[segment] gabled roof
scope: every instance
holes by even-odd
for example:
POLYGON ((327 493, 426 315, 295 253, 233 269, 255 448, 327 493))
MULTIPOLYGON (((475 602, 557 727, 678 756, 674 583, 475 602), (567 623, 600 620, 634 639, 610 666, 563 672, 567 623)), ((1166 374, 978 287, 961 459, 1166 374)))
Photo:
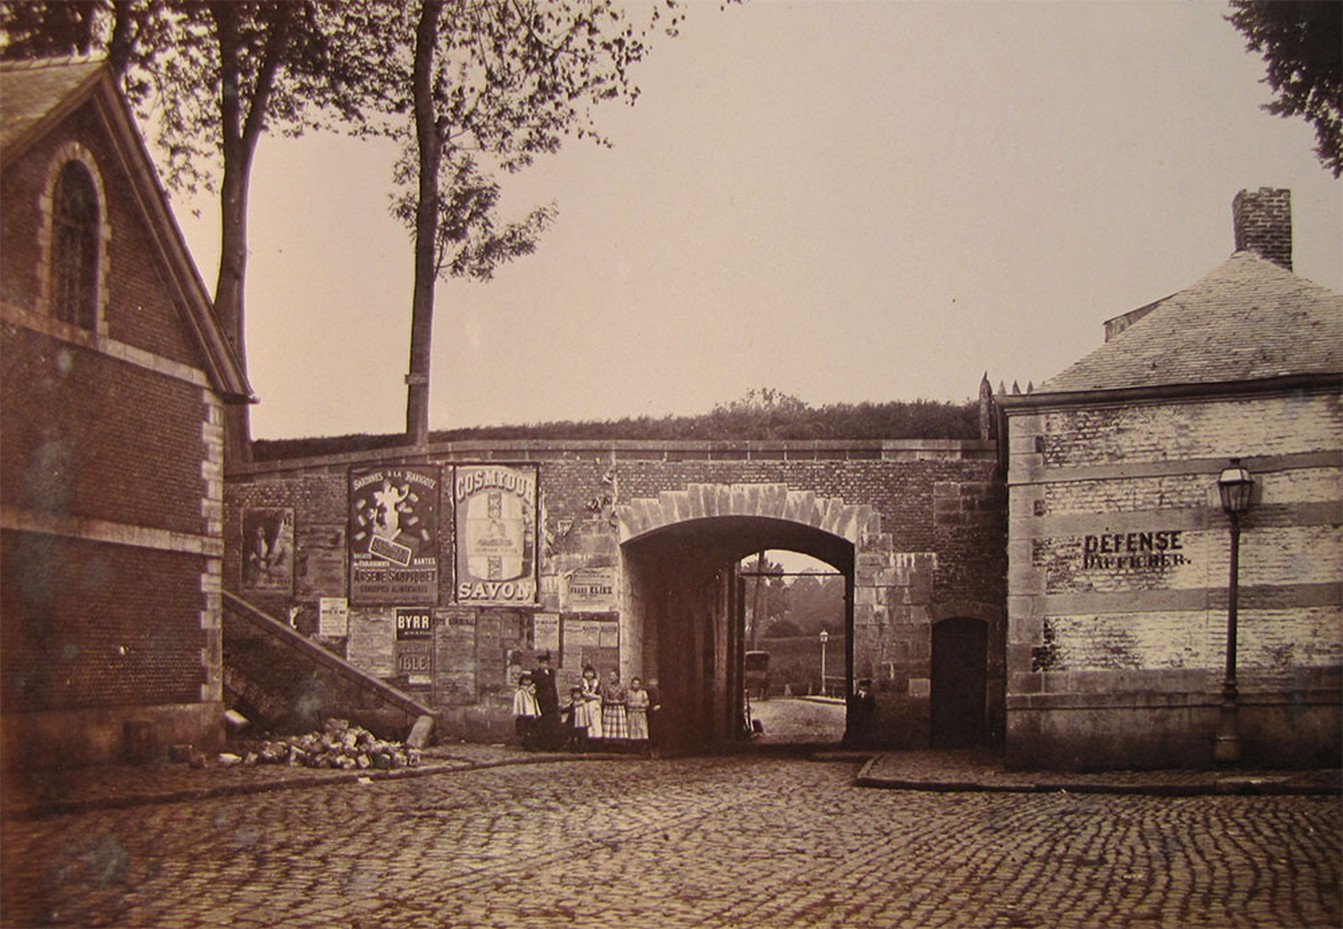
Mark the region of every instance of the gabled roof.
POLYGON ((18 139, 22 138, 45 120, 54 121, 64 114, 61 102, 82 99, 81 85, 96 80, 104 62, 94 59, 44 59, 31 61, 0 62, 0 149, 7 149, 18 139))
POLYGON ((1249 252, 1238 252, 1194 285, 1142 309, 1146 310, 1112 339, 1039 387, 1035 395, 1044 394, 1240 383, 1312 375, 1343 375, 1343 295, 1300 277, 1249 252))
POLYGON ((138 128, 112 74, 99 59, 48 59, 31 61, 0 62, 0 170, 13 162, 69 115, 89 103, 100 117, 119 160, 108 168, 122 175, 168 272, 164 281, 175 291, 175 301, 199 345, 211 383, 226 402, 251 402, 255 400, 239 355, 217 321, 211 299, 191 257, 138 128))

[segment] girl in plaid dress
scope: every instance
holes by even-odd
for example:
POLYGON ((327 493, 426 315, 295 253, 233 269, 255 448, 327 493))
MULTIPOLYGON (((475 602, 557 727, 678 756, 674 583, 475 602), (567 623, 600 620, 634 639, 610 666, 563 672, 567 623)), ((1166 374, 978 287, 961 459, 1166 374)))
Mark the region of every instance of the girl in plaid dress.
POLYGON ((626 691, 620 682, 619 671, 613 670, 609 672, 608 680, 601 690, 602 702, 601 712, 603 737, 608 740, 625 740, 629 738, 629 734, 626 710, 626 691))

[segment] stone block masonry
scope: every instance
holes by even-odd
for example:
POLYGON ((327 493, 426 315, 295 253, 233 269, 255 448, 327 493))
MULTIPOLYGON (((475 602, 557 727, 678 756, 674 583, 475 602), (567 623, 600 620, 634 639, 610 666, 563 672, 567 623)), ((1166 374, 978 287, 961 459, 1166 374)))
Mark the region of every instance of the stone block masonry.
MULTIPOLYGON (((432 679, 418 691, 450 715, 466 708, 501 707, 511 693, 512 679, 541 649, 555 650, 563 685, 578 674, 573 662, 597 656, 629 675, 644 674, 659 652, 639 617, 649 606, 645 591, 631 589, 624 573, 626 543, 672 529, 712 549, 712 526, 791 526, 769 547, 782 548, 799 531, 819 533, 847 551, 856 578, 852 657, 835 656, 835 667, 878 679, 887 733, 896 742, 927 745, 928 625, 938 603, 956 603, 997 620, 999 666, 1005 581, 1003 492, 992 444, 976 442, 662 443, 540 442, 455 443, 412 453, 401 450, 249 465, 230 475, 226 483, 224 585, 237 590, 242 580, 242 524, 248 510, 284 508, 294 511, 294 581, 290 588, 249 593, 249 600, 273 615, 292 615, 299 631, 318 636, 322 598, 349 598, 349 486, 351 470, 387 467, 440 468, 447 487, 451 465, 487 462, 536 466, 539 482, 539 593, 530 603, 484 605, 460 602, 455 577, 454 501, 449 491, 437 497, 439 580, 434 598, 404 606, 428 606, 433 614, 432 679), (581 595, 573 594, 569 580, 577 574, 585 577, 581 595)), ((416 693, 416 685, 390 665, 396 648, 384 618, 395 605, 372 607, 349 602, 349 633, 321 640, 350 661, 369 661, 398 685, 416 693)), ((718 555, 728 564, 750 552, 718 555)))

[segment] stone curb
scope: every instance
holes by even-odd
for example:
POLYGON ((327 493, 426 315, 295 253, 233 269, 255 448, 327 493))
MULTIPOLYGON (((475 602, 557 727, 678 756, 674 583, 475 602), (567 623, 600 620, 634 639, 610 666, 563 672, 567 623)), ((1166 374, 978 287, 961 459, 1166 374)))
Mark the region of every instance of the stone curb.
POLYGON ((1343 781, 1331 784, 1318 783, 1285 775, 1269 777, 1206 775, 1190 780, 1166 782, 1156 780, 1127 783, 1066 779, 1031 781, 952 780, 887 777, 873 774, 872 770, 880 763, 881 757, 877 756, 868 761, 859 772, 855 782, 857 786, 883 789, 940 792, 1025 793, 1055 793, 1144 795, 1177 797, 1219 795, 1261 796, 1272 795, 1343 796, 1343 781))
MULTIPOLYGON (((28 820, 165 803, 185 802, 333 785, 428 777, 463 771, 563 762, 641 760, 642 754, 608 753, 539 753, 518 757, 479 761, 448 756, 415 767, 392 770, 340 771, 274 780, 260 779, 246 782, 63 801, 50 801, 3 810, 5 820, 28 820)), ((1128 783, 1058 779, 1031 781, 888 777, 872 773, 881 760, 881 755, 867 757, 854 782, 856 786, 880 789, 953 793, 1031 793, 1143 795, 1178 797, 1217 795, 1264 796, 1272 795, 1343 796, 1343 778, 1329 785, 1285 774, 1265 777, 1206 774, 1193 780, 1166 782, 1153 780, 1128 783)), ((853 752, 807 753, 815 761, 854 761, 853 752)))
POLYGON ((479 761, 447 759, 395 770, 371 770, 343 771, 272 780, 260 779, 248 782, 63 801, 50 801, 4 810, 4 820, 33 820, 65 815, 166 803, 195 801, 292 789, 304 789, 333 785, 427 777, 463 771, 547 763, 637 759, 637 755, 606 753, 579 754, 538 754, 525 757, 479 761))

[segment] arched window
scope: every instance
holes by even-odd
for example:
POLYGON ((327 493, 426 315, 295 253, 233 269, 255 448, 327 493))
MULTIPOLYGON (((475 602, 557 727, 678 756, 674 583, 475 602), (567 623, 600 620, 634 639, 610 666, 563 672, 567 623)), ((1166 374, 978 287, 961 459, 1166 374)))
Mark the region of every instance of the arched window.
POLYGON ((56 318, 89 330, 97 329, 98 303, 98 281, 100 230, 99 201, 94 181, 87 167, 75 159, 61 165, 52 196, 50 309, 56 318))

